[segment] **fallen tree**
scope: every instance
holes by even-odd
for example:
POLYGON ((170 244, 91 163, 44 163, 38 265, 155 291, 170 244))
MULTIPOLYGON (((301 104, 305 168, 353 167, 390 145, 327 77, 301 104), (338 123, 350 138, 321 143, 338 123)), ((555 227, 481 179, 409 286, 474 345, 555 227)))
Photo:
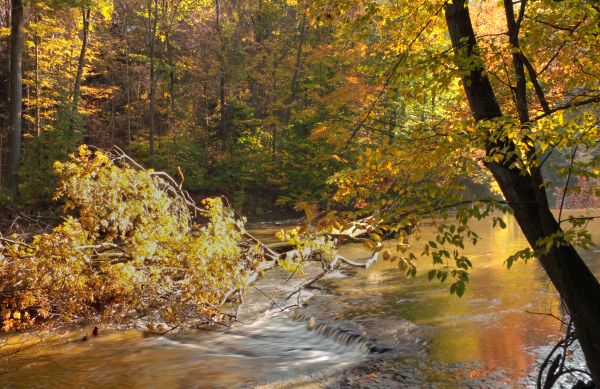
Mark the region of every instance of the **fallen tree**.
POLYGON ((289 250, 282 253, 269 248, 245 230, 243 218, 235 213, 223 198, 208 198, 197 204, 178 181, 165 173, 145 169, 117 147, 109 151, 94 150, 82 145, 67 163, 55 163, 55 170, 59 177, 56 199, 63 202, 64 220, 50 232, 38 235, 27 241, 0 236, 0 305, 3 331, 10 332, 42 325, 51 326, 88 321, 128 324, 142 318, 152 330, 163 331, 162 322, 169 328, 179 327, 183 324, 195 326, 235 320, 235 313, 224 313, 221 308, 229 302, 239 303, 246 287, 254 282, 267 270, 280 265, 295 274, 306 261, 320 261, 323 272, 303 282, 290 297, 342 265, 367 267, 378 258, 377 250, 366 262, 352 261, 336 254, 334 249, 343 241, 355 241, 375 227, 376 221, 369 219, 340 226, 329 235, 316 234, 308 237, 297 232, 283 234, 282 238, 289 243, 289 250))

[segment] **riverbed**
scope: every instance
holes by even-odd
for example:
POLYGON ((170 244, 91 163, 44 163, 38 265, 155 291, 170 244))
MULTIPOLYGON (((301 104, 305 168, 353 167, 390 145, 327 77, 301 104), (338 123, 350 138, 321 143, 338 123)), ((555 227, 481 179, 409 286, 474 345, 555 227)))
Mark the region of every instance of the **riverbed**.
MULTIPOLYGON (((419 258, 417 277, 408 278, 391 262, 379 262, 365 270, 350 270, 333 274, 303 295, 304 306, 290 315, 292 308, 282 312, 272 301, 279 302, 285 291, 293 290, 293 282, 285 283, 286 274, 276 270, 250 291, 239 323, 232 328, 190 332, 164 337, 146 337, 139 331, 103 331, 99 337, 80 342, 85 330, 69 334, 67 338, 34 348, 10 362, 15 372, 0 376, 0 388, 199 388, 268 387, 369 386, 370 382, 385 388, 377 368, 396 372, 396 378, 386 382, 403 382, 408 386, 452 387, 476 378, 492 386, 527 386, 535 364, 560 335, 560 322, 542 313, 560 314, 559 298, 537 262, 517 263, 508 271, 503 261, 512 253, 527 246, 513 219, 506 219, 507 229, 493 229, 489 220, 474 223, 473 228, 482 236, 477 246, 464 249, 474 265, 468 290, 462 298, 449 295, 449 285, 427 280, 427 271, 431 268, 430 259, 419 258)), ((600 275, 600 251, 596 248, 582 253, 596 275, 600 275)), ((357 258, 365 255, 364 249, 356 244, 341 248, 342 255, 357 258)), ((261 238, 270 238, 278 227, 253 231, 261 238)), ((600 238, 600 223, 594 220, 589 227, 596 241, 600 238)), ((425 238, 432 234, 432 227, 425 226, 420 233, 425 238)))

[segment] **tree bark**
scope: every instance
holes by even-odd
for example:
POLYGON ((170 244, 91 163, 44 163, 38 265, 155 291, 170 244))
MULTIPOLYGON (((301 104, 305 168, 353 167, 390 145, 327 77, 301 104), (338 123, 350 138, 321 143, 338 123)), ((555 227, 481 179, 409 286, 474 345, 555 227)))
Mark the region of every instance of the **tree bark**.
POLYGON ((156 95, 156 77, 155 64, 156 38, 158 19, 158 0, 151 0, 148 6, 148 14, 151 25, 149 30, 150 34, 149 41, 150 77, 150 95, 149 118, 149 147, 150 165, 154 167, 155 149, 155 134, 156 130, 155 117, 156 95))
MULTIPOLYGON (((572 245, 563 241, 559 247, 553 247, 547 254, 540 256, 539 261, 553 284, 561 295, 575 325, 578 338, 594 381, 600 384, 600 284, 572 245)), ((489 162, 485 164, 498 183, 506 199, 510 203, 519 226, 532 247, 536 247, 539 240, 561 231, 561 227, 551 212, 546 196, 543 179, 539 168, 533 168, 529 174, 511 167, 512 158, 501 163, 489 162)), ((487 120, 501 117, 502 113, 489 79, 483 73, 484 68, 476 67, 468 71, 463 77, 463 84, 472 115, 476 121, 487 120)), ((445 13, 448 30, 456 54, 462 56, 477 55, 476 40, 469 13, 464 0, 454 0, 452 4, 445 5, 445 13)), ((487 145, 488 153, 499 145, 512 147, 508 139, 494 140, 491 133, 487 145)), ((527 115, 527 108, 522 106, 524 96, 522 90, 517 98, 517 107, 521 120, 527 115)), ((516 57, 514 62, 517 77, 524 76, 521 65, 516 57)), ((512 11, 512 3, 507 12, 508 20, 512 11)), ((515 44, 513 36, 510 43, 515 44)))
POLYGON ((215 26, 220 45, 219 62, 220 69, 219 70, 219 92, 220 114, 219 131, 225 145, 227 145, 229 135, 228 132, 226 118, 226 80, 225 76, 226 68, 226 49, 225 40, 222 35, 221 20, 221 4, 220 0, 215 0, 215 26))
POLYGON ((131 84, 130 65, 130 61, 129 44, 130 43, 126 42, 126 50, 125 54, 126 58, 126 104, 127 126, 127 148, 128 151, 132 141, 131 126, 131 84))
POLYGON ((167 49, 167 63, 169 66, 169 108, 170 106, 169 115, 169 122, 171 126, 175 121, 176 116, 175 99, 175 81, 176 83, 175 75, 175 71, 174 50, 170 38, 170 34, 167 34, 165 42, 167 49))
MULTIPOLYGON (((507 23, 508 33, 512 52, 513 64, 515 71, 516 80, 515 95, 515 102, 519 119, 522 124, 528 123, 530 121, 528 109, 526 80, 525 75, 523 56, 520 51, 519 34, 520 22, 515 21, 514 12, 514 6, 512 0, 504 0, 504 5, 507 23)), ((526 0, 521 0, 521 10, 524 11, 526 4, 526 0)))
POLYGON ((22 123, 22 61, 23 39, 23 0, 11 0, 12 11, 11 16, 10 59, 9 124, 8 176, 7 177, 6 188, 14 197, 18 196, 18 188, 21 147, 22 123))
MULTIPOLYGON (((40 39, 39 34, 37 31, 38 26, 36 26, 36 32, 34 38, 34 63, 35 103, 35 121, 34 126, 35 132, 38 137, 41 135, 40 110, 40 83, 39 60, 39 53, 40 39)), ((39 20, 37 13, 36 13, 34 18, 37 24, 39 20)))
POLYGON ((306 10, 304 10, 301 22, 298 41, 298 45, 296 53, 296 58, 295 62, 294 71, 291 83, 291 92, 289 100, 291 103, 295 100, 298 93, 299 87, 299 80, 300 73, 302 66, 302 55, 306 37, 306 25, 307 19, 306 10))
POLYGON ((288 124, 291 118, 292 110, 292 105, 296 100, 299 90, 299 79, 302 67, 302 55, 306 37, 307 12, 304 8, 300 26, 299 33, 294 70, 291 81, 290 94, 286 102, 287 108, 285 112, 284 123, 288 124))
POLYGON ((81 85, 84 67, 85 67, 89 33, 90 23, 91 8, 82 8, 82 19, 83 23, 82 32, 82 43, 79 57, 75 83, 73 91, 73 96, 72 105, 73 111, 76 115, 78 113, 79 101, 81 90, 81 85))

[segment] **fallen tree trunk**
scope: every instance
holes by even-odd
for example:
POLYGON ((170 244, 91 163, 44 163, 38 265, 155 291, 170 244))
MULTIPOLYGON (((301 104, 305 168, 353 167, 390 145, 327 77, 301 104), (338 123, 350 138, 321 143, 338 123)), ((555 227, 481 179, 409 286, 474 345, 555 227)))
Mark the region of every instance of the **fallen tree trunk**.
POLYGON ((296 294, 331 272, 344 266, 369 267, 378 257, 377 252, 363 262, 354 261, 335 254, 334 248, 343 243, 362 241, 376 226, 373 218, 350 223, 333 231, 329 236, 315 235, 309 241, 300 235, 287 242, 295 248, 284 252, 270 248, 245 229, 243 218, 235 213, 224 198, 204 199, 201 205, 197 204, 179 182, 166 173, 147 170, 117 147, 109 151, 95 150, 82 146, 69 162, 56 164, 60 178, 57 195, 65 198, 67 206, 76 212, 65 215, 64 221, 47 233, 35 236, 29 243, 0 237, 0 303, 5 331, 18 330, 57 318, 57 322, 49 325, 70 324, 85 320, 129 323, 142 319, 148 322, 163 322, 170 328, 180 328, 182 323, 212 324, 235 320, 245 287, 254 283, 266 272, 278 266, 299 268, 305 263, 314 261, 320 265, 319 274, 303 281, 288 298, 296 294), (221 307, 229 303, 236 305, 236 313, 225 313, 221 307))
MULTIPOLYGON (((321 271, 317 274, 300 283, 283 301, 288 301, 294 296, 300 294, 303 289, 309 287, 330 273, 340 269, 344 266, 366 269, 379 259, 379 250, 374 250, 370 256, 361 260, 352 260, 338 254, 331 258, 325 258, 321 250, 301 249, 296 248, 289 250, 289 246, 285 246, 274 249, 263 243, 241 227, 243 234, 251 244, 256 244, 261 248, 263 259, 254 271, 250 273, 246 279, 247 286, 255 283, 264 272, 279 266, 281 261, 314 262, 320 263, 321 271)), ((349 222, 345 229, 338 229, 326 235, 332 239, 336 248, 346 244, 362 242, 366 239, 367 233, 375 229, 375 225, 369 224, 371 217, 357 221, 349 222)), ((233 289, 227 293, 226 298, 222 301, 222 305, 226 304, 231 296, 240 295, 240 289, 233 289)), ((286 306, 286 310, 299 304, 286 306)), ((274 300, 271 309, 278 305, 274 300)), ((235 319, 235 315, 227 315, 231 318, 235 319)), ((376 245, 381 248, 381 242, 376 245)))

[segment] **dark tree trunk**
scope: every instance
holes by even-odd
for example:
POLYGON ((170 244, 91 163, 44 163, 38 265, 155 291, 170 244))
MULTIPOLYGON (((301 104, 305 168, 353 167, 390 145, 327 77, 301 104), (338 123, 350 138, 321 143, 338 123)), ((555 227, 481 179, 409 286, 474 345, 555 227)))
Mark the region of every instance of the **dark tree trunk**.
POLYGON ((22 127, 22 75, 23 25, 23 0, 12 0, 10 51, 10 60, 9 125, 8 175, 6 185, 7 190, 14 196, 18 196, 18 176, 20 163, 20 159, 22 127))
POLYGON ((150 25, 149 32, 149 49, 150 71, 150 95, 149 118, 149 147, 150 165, 154 167, 155 149, 155 140, 156 126, 155 122, 156 90, 157 86, 155 65, 156 49, 156 38, 158 19, 158 0, 151 0, 148 6, 148 13, 150 25))
POLYGON ((132 140, 131 127, 131 89, 130 62, 129 44, 130 43, 126 42, 126 54, 125 52, 126 60, 126 106, 127 128, 127 149, 129 150, 130 145, 132 140))
POLYGON ((167 34, 166 38, 167 56, 167 62, 169 66, 169 108, 170 106, 169 115, 169 121, 170 125, 174 122, 176 117, 175 94, 175 81, 176 83, 175 72, 174 49, 171 43, 170 34, 167 34))
MULTIPOLYGON (((600 284, 572 245, 565 242, 559 247, 554 247, 546 254, 540 257, 539 261, 564 301, 575 324, 577 335, 585 356, 587 364, 596 383, 600 383, 600 284)), ((486 165, 498 183, 506 199, 510 203, 517 221, 525 236, 532 247, 536 247, 537 241, 562 230, 551 212, 547 199, 540 170, 535 168, 528 174, 510 166, 512 158, 502 163, 487 162, 486 165)), ((489 80, 483 73, 483 68, 474 68, 463 76, 463 83, 474 120, 487 120, 501 117, 502 113, 489 80)), ((462 56, 477 55, 476 40, 469 13, 464 0, 454 0, 452 4, 448 4, 445 9, 446 20, 449 33, 456 54, 462 56)), ((517 90, 516 104, 520 119, 528 119, 524 89, 517 90)), ((513 59, 519 88, 524 88, 524 77, 522 59, 517 55, 513 59)), ((507 139, 493 141, 491 136, 487 146, 489 152, 500 145, 512 147, 507 139)), ((511 3, 507 11, 509 22, 509 34, 511 31, 510 16, 514 17, 511 3)), ((510 38, 512 44, 518 46, 518 42, 513 34, 510 38)))
POLYGON ((291 92, 289 100, 291 103, 295 100, 298 93, 299 87, 299 78, 302 66, 302 54, 305 42, 306 36, 306 26, 307 18, 306 11, 304 11, 300 27, 298 45, 296 53, 296 58, 295 62, 294 71, 291 83, 291 92))
POLYGON ((77 72, 73 92, 72 108, 74 113, 77 114, 78 112, 80 93, 81 95, 81 85, 83 73, 86 61, 86 56, 88 44, 89 31, 90 25, 90 20, 91 8, 83 8, 82 11, 83 24, 82 35, 82 43, 79 57, 78 62, 77 72))
POLYGON ((220 76, 219 85, 219 90, 220 112, 220 119, 219 124, 220 132, 221 136, 226 144, 229 137, 228 134, 226 119, 226 81, 223 72, 220 76))
POLYGON ((299 90, 299 79, 302 67, 302 54, 306 38, 306 32, 307 14, 305 9, 303 12, 299 33, 298 44, 296 52, 296 56, 294 70, 291 82, 290 95, 286 102, 287 108, 285 112, 284 123, 288 124, 290 120, 292 112, 292 105, 295 101, 297 97, 299 90))

